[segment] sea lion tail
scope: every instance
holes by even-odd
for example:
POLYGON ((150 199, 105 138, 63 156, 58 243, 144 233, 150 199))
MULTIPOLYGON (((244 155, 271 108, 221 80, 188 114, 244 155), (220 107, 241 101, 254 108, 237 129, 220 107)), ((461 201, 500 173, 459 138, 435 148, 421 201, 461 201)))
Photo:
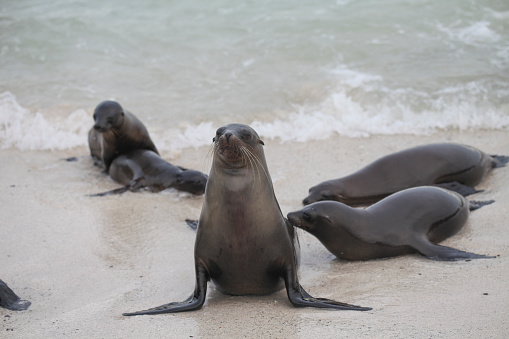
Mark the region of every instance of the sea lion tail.
POLYGON ((506 164, 509 163, 509 156, 497 155, 492 155, 490 156, 494 159, 493 168, 505 167, 506 164))
POLYGON ((476 210, 486 205, 492 204, 496 200, 491 200, 483 201, 471 200, 473 201, 469 201, 469 210, 471 211, 476 210))

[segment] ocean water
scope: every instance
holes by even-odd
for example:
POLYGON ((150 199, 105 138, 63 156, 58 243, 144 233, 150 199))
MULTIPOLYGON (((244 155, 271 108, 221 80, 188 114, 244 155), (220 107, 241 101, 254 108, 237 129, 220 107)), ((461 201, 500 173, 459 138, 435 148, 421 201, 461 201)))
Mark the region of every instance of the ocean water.
POLYGON ((115 100, 143 120, 160 150, 173 150, 210 144, 215 129, 226 123, 239 122, 250 124, 265 138, 287 141, 302 141, 327 138, 335 134, 358 137, 374 134, 426 134, 441 130, 507 129, 509 125, 509 2, 484 0, 419 1, 415 0, 257 1, 169 1, 25 0, 0 3, 0 147, 24 150, 67 149, 87 144, 87 131, 92 125, 92 111, 98 103, 107 99, 115 100))

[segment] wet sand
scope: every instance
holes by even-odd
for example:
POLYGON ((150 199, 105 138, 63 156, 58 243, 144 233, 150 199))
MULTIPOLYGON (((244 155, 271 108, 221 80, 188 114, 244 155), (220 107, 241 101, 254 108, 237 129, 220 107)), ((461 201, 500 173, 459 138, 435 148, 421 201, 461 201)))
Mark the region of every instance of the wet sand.
MULTIPOLYGON (((442 244, 475 253, 498 255, 495 259, 452 262, 430 261, 416 254, 389 259, 360 262, 338 261, 313 237, 299 230, 301 253, 300 281, 310 294, 374 308, 369 312, 339 311, 292 307, 284 291, 261 297, 234 297, 221 294, 210 283, 205 307, 195 312, 150 316, 124 317, 120 314, 187 298, 194 289, 193 251, 195 234, 184 222, 184 218, 198 218, 203 199, 174 191, 127 193, 120 196, 88 197, 87 194, 102 192, 119 186, 93 166, 86 147, 79 147, 68 151, 40 152, 21 152, 14 149, 0 150, 0 209, 2 217, 0 229, 0 277, 22 298, 33 302, 28 311, 16 312, 0 308, 0 338, 190 338, 237 337, 250 338, 330 338, 334 337, 371 338, 447 337, 466 338, 507 338, 509 334, 509 221, 509 167, 494 170, 478 188, 486 191, 468 198, 478 200, 495 199, 495 203, 473 212, 465 228, 442 244), (67 162, 62 159, 71 156, 80 156, 78 162, 67 162)), ((284 214, 300 208, 308 188, 324 180, 349 174, 379 157, 405 148, 432 142, 455 142, 469 144, 491 154, 509 154, 509 135, 507 131, 476 131, 472 132, 442 132, 428 136, 377 136, 355 139, 336 136, 326 140, 301 143, 281 143, 276 140, 265 140, 265 153, 279 203, 284 214)), ((163 152, 162 156, 174 164, 209 172, 208 146, 176 153, 163 152)))

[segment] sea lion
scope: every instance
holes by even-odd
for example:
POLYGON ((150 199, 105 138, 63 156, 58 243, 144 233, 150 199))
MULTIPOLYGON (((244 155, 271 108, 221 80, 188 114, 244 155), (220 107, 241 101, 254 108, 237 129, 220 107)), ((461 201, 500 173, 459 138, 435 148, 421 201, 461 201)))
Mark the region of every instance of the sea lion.
POLYGON ((289 300, 296 306, 306 306, 364 311, 370 308, 351 305, 327 299, 311 297, 300 285, 297 274, 299 245, 294 229, 283 216, 275 196, 265 158, 261 140, 256 132, 248 126, 240 124, 231 124, 218 129, 213 141, 213 160, 205 193, 203 206, 199 221, 195 244, 195 261, 196 283, 194 292, 186 301, 170 303, 143 311, 123 314, 127 316, 188 311, 201 308, 205 301, 208 280, 212 280, 218 290, 231 295, 264 295, 279 291, 285 286, 289 300))
POLYGON ((94 126, 90 129, 88 137, 90 151, 96 165, 103 168, 107 174, 111 163, 117 156, 128 152, 135 149, 145 149, 150 150, 158 154, 156 147, 152 141, 146 128, 143 124, 136 116, 122 108, 121 105, 113 101, 103 101, 96 107, 93 117, 95 122, 94 126))
POLYGON ((12 289, 10 289, 4 281, 0 280, 0 306, 10 310, 16 311, 20 311, 28 309, 31 304, 31 302, 27 300, 22 300, 16 295, 12 289))
POLYGON ((304 205, 323 200, 336 200, 351 206, 364 205, 374 203, 391 194, 406 188, 429 185, 434 185, 455 191, 465 196, 477 192, 473 186, 477 185, 492 168, 504 166, 509 160, 507 156, 489 155, 479 150, 469 146, 456 144, 444 143, 442 144, 433 144, 415 147, 385 156, 354 173, 338 179, 323 182, 309 189, 309 195, 303 201, 304 205))
POLYGON ((208 177, 206 174, 195 170, 191 170, 175 166, 164 160, 156 153, 150 150, 137 149, 126 154, 121 155, 114 159, 109 168, 109 175, 116 181, 126 186, 121 188, 106 192, 97 194, 94 196, 102 196, 112 194, 119 194, 128 190, 135 191, 141 188, 147 187, 153 192, 157 192, 169 188, 174 188, 178 190, 188 192, 198 196, 204 193, 208 177))
POLYGON ((357 209, 335 201, 322 201, 311 204, 298 211, 289 213, 287 217, 292 225, 305 230, 317 237, 328 250, 340 259, 353 260, 367 260, 386 257, 390 257, 417 252, 428 258, 436 260, 454 260, 488 258, 492 257, 466 252, 435 244, 457 233, 466 223, 470 211, 494 201, 476 202, 469 202, 461 195, 452 191, 432 186, 424 186, 400 191, 365 209, 357 209))

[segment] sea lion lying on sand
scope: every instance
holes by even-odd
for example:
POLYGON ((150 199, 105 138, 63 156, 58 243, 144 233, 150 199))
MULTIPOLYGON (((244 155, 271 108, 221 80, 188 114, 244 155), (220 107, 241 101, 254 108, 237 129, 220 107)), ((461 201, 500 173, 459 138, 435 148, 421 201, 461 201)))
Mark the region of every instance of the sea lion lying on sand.
POLYGON ((338 179, 323 182, 309 189, 309 196, 303 200, 304 205, 323 200, 335 200, 351 206, 371 204, 376 202, 389 195, 406 188, 429 185, 434 185, 455 191, 465 196, 477 192, 473 186, 477 185, 492 168, 504 166, 509 160, 508 156, 489 155, 468 145, 448 144, 433 144, 415 147, 385 156, 354 173, 338 179))
POLYGON ((292 225, 305 230, 317 237, 328 250, 340 259, 353 260, 365 260, 402 255, 417 252, 428 258, 436 260, 458 260, 488 258, 492 257, 466 252, 436 244, 460 231, 468 219, 469 211, 493 202, 469 202, 461 195, 453 191, 431 186, 425 186, 400 191, 364 209, 353 208, 337 201, 322 201, 311 204, 298 211, 290 213, 286 216, 292 225))
POLYGON ((113 160, 109 169, 109 175, 116 181, 125 186, 121 188, 106 192, 97 194, 94 196, 102 196, 112 194, 119 194, 128 190, 135 191, 145 187, 149 188, 151 191, 156 192, 169 188, 174 188, 178 190, 188 192, 196 195, 200 195, 204 193, 208 176, 199 171, 191 170, 175 166, 164 160, 157 154, 154 151, 138 149, 119 156, 113 160))

